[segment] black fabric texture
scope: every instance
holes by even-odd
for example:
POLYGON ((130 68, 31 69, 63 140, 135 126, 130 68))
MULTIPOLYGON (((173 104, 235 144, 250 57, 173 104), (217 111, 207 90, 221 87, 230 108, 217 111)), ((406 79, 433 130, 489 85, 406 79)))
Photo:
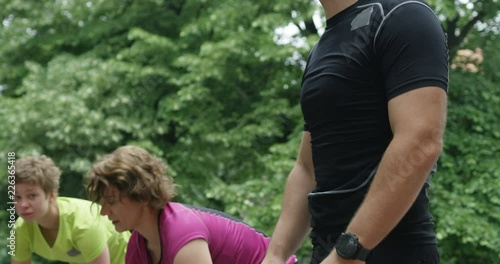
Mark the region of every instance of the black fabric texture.
MULTIPOLYGON (((390 100, 406 92, 423 87, 434 86, 448 90, 448 52, 445 34, 439 20, 425 2, 419 1, 384 0, 380 1, 360 0, 328 20, 325 31, 310 53, 303 76, 300 102, 304 118, 304 129, 311 134, 312 155, 317 186, 313 193, 348 190, 360 186, 378 165, 393 136, 389 120, 387 104, 390 100)), ((313 239, 324 233, 338 234, 344 230, 368 191, 367 186, 355 192, 309 196, 309 202, 313 231, 311 235, 313 239)), ((394 231, 394 236, 407 237, 412 243, 424 245, 436 243, 427 195, 428 181, 410 210, 394 231)))

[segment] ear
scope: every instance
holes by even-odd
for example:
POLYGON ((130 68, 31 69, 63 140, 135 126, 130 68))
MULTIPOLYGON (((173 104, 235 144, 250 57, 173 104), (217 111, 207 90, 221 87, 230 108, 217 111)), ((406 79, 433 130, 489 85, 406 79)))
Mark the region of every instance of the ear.
POLYGON ((56 191, 51 191, 48 195, 49 201, 51 202, 55 202, 57 197, 56 191))

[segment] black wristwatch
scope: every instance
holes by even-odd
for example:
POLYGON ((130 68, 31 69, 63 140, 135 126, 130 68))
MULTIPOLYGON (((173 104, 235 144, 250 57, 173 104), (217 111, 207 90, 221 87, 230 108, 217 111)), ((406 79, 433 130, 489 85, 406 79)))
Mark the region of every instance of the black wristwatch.
POLYGON ((365 248, 359 243, 358 239, 354 234, 350 233, 342 233, 338 238, 335 245, 335 248, 339 256, 345 259, 354 259, 361 260, 366 262, 371 255, 371 251, 365 248))

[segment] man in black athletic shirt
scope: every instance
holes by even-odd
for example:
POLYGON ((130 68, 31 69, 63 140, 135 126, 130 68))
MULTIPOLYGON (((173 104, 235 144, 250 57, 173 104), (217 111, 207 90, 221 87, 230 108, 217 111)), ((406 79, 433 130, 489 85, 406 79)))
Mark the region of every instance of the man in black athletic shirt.
POLYGON ((327 19, 327 28, 311 52, 304 72, 300 99, 305 125, 297 161, 289 176, 285 190, 282 211, 263 264, 281 263, 294 252, 312 227, 311 237, 313 245, 312 263, 334 264, 349 263, 389 264, 440 263, 427 194, 429 182, 442 148, 442 138, 445 128, 448 79, 448 52, 445 34, 438 19, 428 5, 420 0, 321 0, 327 19))

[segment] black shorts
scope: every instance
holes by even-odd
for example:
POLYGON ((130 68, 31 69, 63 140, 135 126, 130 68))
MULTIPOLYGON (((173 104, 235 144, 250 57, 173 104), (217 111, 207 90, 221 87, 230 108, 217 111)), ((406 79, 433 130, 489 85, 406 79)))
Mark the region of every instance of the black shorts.
MULTIPOLYGON (((437 245, 433 244, 427 245, 413 245, 410 243, 385 243, 383 242, 374 249, 370 258, 366 263, 369 264, 439 264, 440 260, 437 245)), ((331 252, 332 248, 328 247, 325 243, 318 244, 314 244, 311 260, 310 264, 318 264, 331 252)))

